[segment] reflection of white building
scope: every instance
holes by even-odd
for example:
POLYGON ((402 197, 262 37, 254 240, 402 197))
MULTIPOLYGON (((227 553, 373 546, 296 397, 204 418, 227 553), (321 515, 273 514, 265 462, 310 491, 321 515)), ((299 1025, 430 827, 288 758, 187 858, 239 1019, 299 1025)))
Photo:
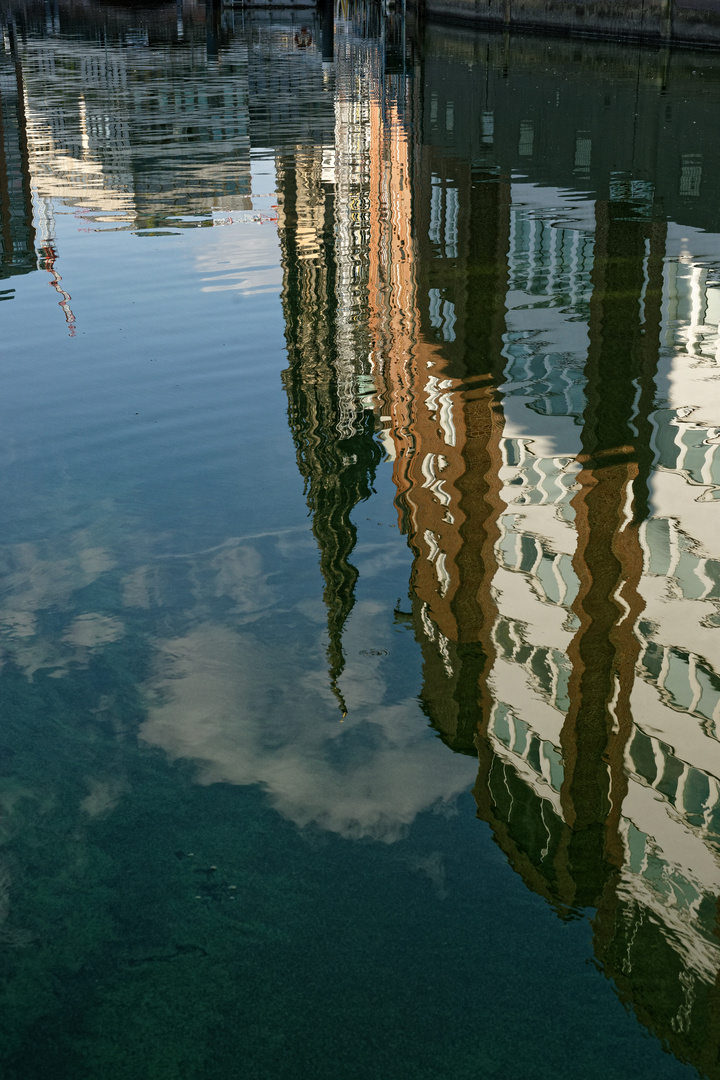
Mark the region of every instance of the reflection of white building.
POLYGON ((92 220, 150 226, 169 219, 179 224, 190 215, 210 216, 213 209, 233 210, 250 209, 247 49, 243 43, 235 44, 224 59, 223 72, 203 61, 202 79, 197 79, 198 52, 189 44, 176 48, 148 48, 136 42, 131 47, 107 49, 62 38, 30 36, 21 51, 32 182, 39 202, 59 198, 91 215, 92 220))
MULTIPOLYGON (((678 244, 671 235, 658 252, 658 232, 643 227, 647 191, 623 188, 618 197, 636 202, 638 247, 634 307, 618 309, 642 347, 646 336, 655 343, 649 394, 638 379, 627 399, 627 442, 648 440, 653 460, 648 482, 649 516, 634 520, 635 464, 585 464, 589 392, 590 358, 604 332, 613 301, 603 301, 601 233, 564 193, 514 184, 509 215, 501 432, 496 446, 498 513, 489 614, 493 621, 486 678, 491 704, 484 733, 493 761, 481 782, 497 812, 493 827, 516 838, 507 851, 532 885, 542 891, 538 869, 551 894, 572 903, 572 888, 558 885, 560 850, 579 813, 573 792, 579 683, 591 660, 582 650, 583 637, 595 617, 584 607, 598 558, 597 548, 587 562, 595 524, 587 504, 595 485, 605 483, 611 526, 606 554, 623 572, 613 593, 600 598, 606 619, 612 614, 616 671, 608 673, 608 700, 595 703, 609 724, 604 768, 611 807, 605 837, 606 856, 616 868, 615 896, 640 919, 653 919, 687 974, 690 997, 695 979, 709 986, 720 972, 715 905, 720 889, 720 546, 716 503, 720 480, 720 379, 718 375, 720 292, 712 269, 717 237, 702 236, 699 259, 692 256, 693 237, 678 244), (623 649, 630 643, 631 668, 621 672, 623 649)), ((423 583, 421 631, 439 654, 434 678, 460 679, 460 655, 439 627, 444 595, 460 589, 457 521, 463 521, 463 500, 442 475, 457 477, 466 432, 458 428, 457 447, 446 440, 444 471, 427 466, 426 488, 439 481, 438 514, 445 512, 444 540, 426 533, 427 558, 444 559, 448 580, 436 579, 436 603, 423 583)), ((462 243, 462 193, 433 176, 427 236, 435 260, 457 260, 462 243)), ((460 332, 451 287, 429 292, 429 319, 437 337, 451 348, 460 332)), ((458 380, 443 383, 459 417, 467 393, 458 380)), ((417 589, 426 558, 416 560, 417 589)))
MULTIPOLYGON (((634 629, 640 649, 630 700, 633 726, 625 743, 624 762, 628 777, 619 830, 625 850, 620 893, 654 915, 693 976, 713 983, 720 968, 720 949, 714 934, 714 899, 720 890, 720 740, 720 639, 715 628, 720 624, 720 549, 715 492, 720 479, 718 345, 720 290, 687 253, 682 260, 666 259, 663 271, 662 344, 658 380, 668 399, 652 414, 654 465, 651 481, 651 515, 638 529, 643 568, 637 589, 644 607, 634 629)), ((497 654, 490 677, 496 700, 487 733, 494 750, 558 817, 563 818, 563 728, 570 706, 568 691, 573 666, 567 652, 578 626, 573 606, 580 585, 573 562, 577 544, 573 500, 585 396, 583 368, 587 346, 586 320, 592 289, 593 237, 533 219, 513 211, 506 339, 506 435, 502 445, 502 497, 508 508, 501 518, 494 583, 500 615, 493 633, 497 654)), ((631 608, 618 588, 618 626, 631 608)), ((633 511, 630 500, 623 511, 629 528, 633 511)))

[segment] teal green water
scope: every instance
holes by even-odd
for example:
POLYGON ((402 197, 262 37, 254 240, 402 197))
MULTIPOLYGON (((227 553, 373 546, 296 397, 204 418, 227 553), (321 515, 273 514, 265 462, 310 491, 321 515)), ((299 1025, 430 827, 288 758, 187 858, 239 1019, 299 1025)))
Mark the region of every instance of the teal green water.
POLYGON ((718 59, 419 26, 374 8, 256 12, 185 5, 146 9, 12 4, 5 9, 1 58, 2 391, 0 409, 0 1075, 8 1080, 89 1080, 595 1078, 718 1076, 720 713, 718 493, 720 244, 713 117, 720 98, 718 59))

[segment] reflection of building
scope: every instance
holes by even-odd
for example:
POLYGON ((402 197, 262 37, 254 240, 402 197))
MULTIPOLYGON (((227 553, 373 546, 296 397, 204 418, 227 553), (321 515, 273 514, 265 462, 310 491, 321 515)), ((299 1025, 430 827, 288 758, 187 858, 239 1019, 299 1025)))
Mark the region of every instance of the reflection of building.
POLYGON ((40 197, 60 198, 130 220, 140 228, 194 214, 208 214, 212 208, 231 210, 249 208, 249 142, 247 128, 247 84, 244 55, 234 56, 235 78, 220 78, 211 70, 206 73, 201 87, 177 94, 177 70, 171 82, 167 73, 174 57, 154 51, 134 56, 132 65, 122 62, 133 53, 93 54, 84 46, 80 57, 66 40, 50 48, 44 40, 36 51, 31 46, 24 57, 28 89, 28 124, 32 139, 31 167, 40 197), (75 115, 65 99, 69 79, 78 78, 83 88, 75 115))
MULTIPOLYGON (((507 119, 498 107, 471 130, 461 114, 475 80, 485 86, 495 75, 469 68, 453 80, 441 49, 428 61, 424 121, 416 157, 430 174, 413 188, 420 338, 409 348, 415 367, 395 398, 406 410, 394 433, 397 489, 413 551, 416 628, 425 660, 424 706, 447 742, 459 749, 476 746, 481 760, 476 791, 479 812, 526 883, 564 912, 593 907, 596 955, 641 1018, 682 1057, 719 1076, 713 1002, 720 964, 716 933, 720 756, 716 731, 720 685, 712 629, 718 622, 712 513, 715 487, 714 372, 718 337, 713 274, 695 268, 687 247, 676 262, 657 207, 655 186, 612 179, 594 206, 594 222, 578 221, 571 194, 506 184, 501 149, 507 119), (538 212, 543 203, 558 205, 549 221, 538 212)), ((535 173, 550 172, 555 129, 537 105, 546 154, 520 125, 535 173)))
MULTIPOLYGON (((407 72, 407 51, 389 60, 378 35, 363 38, 350 18, 339 23, 333 66, 321 59, 317 21, 277 29, 251 22, 223 52, 223 78, 187 45, 150 51, 136 40, 122 53, 30 36, 23 53, 31 163, 43 240, 51 239, 53 198, 105 219, 147 226, 248 206, 250 143, 275 150, 288 364, 284 377, 290 425, 320 555, 331 685, 343 710, 344 631, 355 607, 354 512, 371 491, 383 447, 392 463, 400 524, 413 551, 412 616, 424 662, 423 706, 447 746, 479 757, 477 807, 523 880, 564 914, 592 907, 596 954, 638 1016, 682 1056, 718 1077, 714 994, 720 965, 716 933, 720 828, 720 663, 712 631, 719 626, 720 557, 714 525, 719 482, 716 376, 718 341, 717 241, 664 226, 667 213, 695 226, 720 227, 705 181, 717 150, 698 140, 684 93, 685 61, 675 61, 680 88, 646 56, 590 88, 563 42, 549 65, 544 46, 432 34, 425 68, 407 72), (629 133, 639 75, 645 89, 666 76, 666 97, 641 96, 642 121, 629 133), (596 117, 618 127, 611 161, 596 117), (568 104, 568 78, 579 96, 568 104)), ((192 731, 213 696, 204 681, 209 659, 223 650, 220 684, 233 687, 225 722, 232 728, 248 655, 264 661, 228 628, 190 632, 178 653, 201 711, 185 715, 179 668, 159 684, 186 730, 172 752, 190 754, 192 731)), ((235 602, 255 587, 262 561, 232 550, 212 555, 213 572, 232 585, 235 602)), ((13 228, 29 228, 21 126, 3 93, 4 137, 17 159, 13 228)), ((267 778, 266 769, 245 772, 248 750, 242 745, 225 779, 267 778)), ((292 809, 295 820, 328 820, 333 796, 323 795, 322 814, 292 809)), ((81 648, 94 627, 82 623, 65 640, 81 648)), ((584 55, 600 68, 611 51, 593 46, 584 55)), ((275 688, 268 685, 256 699, 261 718, 275 688)), ((142 572, 132 589, 147 608, 142 572)), ((118 626, 101 622, 93 632, 114 635, 118 626)), ((11 241, 32 253, 33 235, 11 241)), ((268 601, 259 586, 252 613, 268 601)))
MULTIPOLYGON (((412 295, 411 184, 409 146, 401 114, 407 79, 383 74, 384 55, 375 24, 377 13, 360 13, 361 27, 349 19, 340 23, 335 55, 332 143, 310 147, 301 145, 278 155, 278 218, 284 265, 284 302, 289 365, 284 377, 289 399, 289 416, 320 553, 328 620, 330 679, 344 712, 345 707, 338 681, 344 666, 342 632, 353 606, 357 571, 350 561, 357 534, 350 515, 358 503, 369 496, 382 449, 375 437, 375 392, 380 386, 377 374, 404 352, 397 339, 412 295), (397 207, 397 192, 404 191, 404 207, 397 207), (400 252, 402 256, 398 279, 396 268, 400 252)), ((317 114, 312 122, 324 130, 317 114)), ((405 344, 416 335, 405 333, 405 344)))
POLYGON ((250 209, 247 48, 239 41, 227 55, 223 75, 202 56, 202 79, 197 78, 199 58, 190 41, 177 48, 148 46, 147 40, 129 40, 123 50, 66 37, 30 34, 19 49, 19 65, 24 83, 24 120, 28 143, 28 169, 39 200, 62 199, 97 221, 148 228, 168 221, 179 226, 190 216, 210 217, 212 209, 229 210, 250 209))
POLYGON ((24 104, 24 90, 20 65, 3 59, 0 63, 0 278, 34 269, 36 265, 31 186, 28 158, 28 148, 24 104))
MULTIPOLYGON (((476 796, 480 813, 527 884, 565 913, 594 907, 595 952, 642 1020, 684 1057, 713 1071, 712 990, 720 965, 714 930, 720 875, 713 850, 720 818, 720 760, 714 764, 720 685, 705 625, 711 626, 720 585, 703 511, 713 509, 715 442, 711 405, 690 414, 715 361, 717 338, 712 276, 685 260, 664 262, 668 242, 649 186, 614 184, 580 224, 570 195, 557 193, 559 222, 542 219, 536 188, 511 184, 492 159, 489 121, 468 156, 454 138, 454 117, 446 103, 417 130, 418 99, 408 81, 387 76, 368 102, 338 97, 335 145, 283 155, 280 165, 291 420, 319 546, 329 615, 331 676, 335 685, 343 668, 342 630, 354 600, 352 509, 368 490, 374 451, 368 404, 376 410, 379 437, 392 462, 400 521, 415 555, 412 585, 413 616, 424 657, 423 706, 448 746, 480 757, 476 796), (674 494, 675 514, 663 506, 671 478, 692 495, 674 494), (665 409, 655 409, 655 396, 667 387, 665 409)), ((361 53, 354 63, 372 71, 373 58, 361 53)))

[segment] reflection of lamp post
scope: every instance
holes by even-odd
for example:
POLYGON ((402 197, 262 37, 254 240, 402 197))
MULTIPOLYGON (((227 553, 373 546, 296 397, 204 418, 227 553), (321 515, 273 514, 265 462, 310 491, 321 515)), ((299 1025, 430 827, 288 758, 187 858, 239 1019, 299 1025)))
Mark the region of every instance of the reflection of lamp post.
POLYGON ((320 0, 321 12, 321 48, 323 65, 334 63, 334 0, 320 0))
POLYGON ((660 32, 663 40, 671 40, 673 35, 673 22, 674 0, 664 0, 661 10, 661 28, 660 32))
POLYGON ((206 0, 206 52, 208 61, 217 61, 219 56, 219 35, 221 15, 220 6, 220 0, 206 0))

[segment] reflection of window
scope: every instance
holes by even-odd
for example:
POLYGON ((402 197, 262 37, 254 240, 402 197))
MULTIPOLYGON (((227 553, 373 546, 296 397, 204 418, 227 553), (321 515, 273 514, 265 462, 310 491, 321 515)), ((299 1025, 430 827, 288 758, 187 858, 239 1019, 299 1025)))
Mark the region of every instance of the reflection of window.
POLYGON ((575 145, 575 155, 574 164, 576 168, 589 168, 591 163, 591 159, 592 141, 590 137, 585 135, 577 135, 575 145))
POLYGON ((524 121, 520 125, 520 132, 518 148, 518 152, 519 156, 531 156, 533 152, 534 131, 532 122, 524 121))
POLYGON ((439 178, 433 175, 432 180, 430 203, 430 219, 428 231, 428 237, 431 244, 440 245, 443 194, 439 178))
POLYGON ((436 329, 440 329, 442 325, 441 306, 442 300, 440 290, 435 288, 429 290, 429 315, 431 325, 436 329))
POLYGON ((457 258, 458 231, 458 217, 459 205, 458 192, 456 188, 447 188, 445 193, 446 197, 445 216, 445 256, 448 258, 457 258))
POLYGON ((448 300, 444 300, 439 289, 435 288, 429 290, 429 316, 431 325, 436 329, 441 331, 443 339, 448 342, 455 341, 455 329, 456 319, 454 303, 448 300))
POLYGON ((430 101, 430 121, 432 125, 437 125, 438 107, 438 97, 436 93, 432 93, 430 101))
POLYGON ((458 190, 453 187, 444 187, 439 177, 433 176, 431 182, 430 211, 430 218, 428 230, 428 237, 431 243, 442 249, 442 254, 447 258, 456 258, 458 245, 458 219, 459 207, 458 190))
POLYGON ((450 301, 445 301, 443 305, 443 328, 442 326, 443 339, 448 342, 455 341, 455 328, 456 320, 454 304, 450 301))
POLYGON ((702 174, 701 158, 700 155, 683 155, 681 161, 681 171, 679 189, 679 194, 683 196, 699 197, 702 174))
POLYGON ((445 126, 447 132, 452 132, 454 129, 454 103, 450 100, 446 105, 446 121, 445 126))
POLYGON ((492 111, 487 111, 482 113, 481 118, 481 139, 483 144, 492 145, 494 136, 494 115, 492 111))

